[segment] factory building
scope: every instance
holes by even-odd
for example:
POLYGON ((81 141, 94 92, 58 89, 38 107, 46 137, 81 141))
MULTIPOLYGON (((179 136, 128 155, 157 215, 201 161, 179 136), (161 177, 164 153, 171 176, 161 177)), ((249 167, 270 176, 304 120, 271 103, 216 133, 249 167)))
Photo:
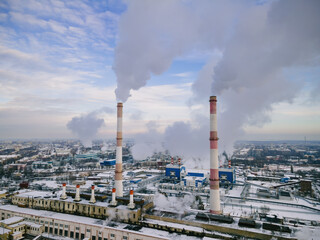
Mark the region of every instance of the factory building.
MULTIPOLYGON (((209 182, 210 173, 209 170, 191 169, 186 169, 184 165, 180 165, 168 164, 166 167, 166 177, 176 180, 180 180, 181 181, 181 185, 189 187, 201 187, 205 185, 209 182)), ((236 181, 236 173, 234 168, 220 168, 218 169, 219 173, 219 176, 220 184, 234 184, 236 181)))
POLYGON ((234 184, 236 181, 236 173, 234 168, 219 168, 219 175, 220 183, 225 184, 231 184, 229 183, 234 184))
POLYGON ((116 164, 116 159, 108 159, 110 160, 106 160, 100 161, 100 166, 103 167, 109 167, 117 165, 116 164))
POLYGON ((173 163, 166 165, 166 177, 177 180, 181 180, 185 174, 186 170, 184 166, 183 165, 175 164, 171 164, 173 163))
POLYGON ((184 186, 191 187, 203 187, 207 181, 205 177, 195 177, 187 176, 182 179, 182 183, 184 186))
MULTIPOLYGON (((100 222, 93 218, 78 216, 62 213, 55 213, 47 211, 39 211, 35 209, 22 208, 12 205, 0 205, 0 215, 2 219, 10 219, 11 217, 22 219, 29 222, 35 226, 40 226, 41 229, 38 233, 34 232, 31 235, 35 236, 41 234, 46 238, 53 239, 59 239, 63 238, 78 239, 105 240, 114 239, 135 239, 133 240, 142 239, 147 240, 156 239, 167 239, 162 237, 150 234, 140 232, 117 228, 111 226, 105 225, 102 221, 100 222)), ((6 238, 0 238, 7 240, 10 234, 10 230, 3 227, 6 238)))
POLYGON ((30 221, 25 221, 24 217, 13 216, 5 219, 5 214, 1 214, 1 219, 0 223, 1 227, 1 231, 0 233, 1 239, 10 239, 15 240, 22 239, 25 234, 35 236, 39 235, 43 232, 44 228, 43 226, 30 221))
POLYGON ((144 200, 140 198, 135 198, 131 197, 135 206, 134 208, 130 207, 129 197, 118 197, 116 205, 110 202, 111 199, 105 199, 108 201, 98 201, 96 202, 94 194, 94 187, 93 185, 90 201, 81 198, 79 185, 77 185, 75 197, 73 198, 69 197, 66 192, 66 186, 64 183, 62 193, 59 198, 57 195, 50 192, 36 191, 27 191, 17 194, 12 197, 12 203, 17 206, 42 210, 46 210, 65 213, 78 215, 97 218, 107 218, 111 216, 116 216, 120 221, 129 222, 138 222, 141 218, 142 210, 146 210, 153 206, 153 203, 144 200))

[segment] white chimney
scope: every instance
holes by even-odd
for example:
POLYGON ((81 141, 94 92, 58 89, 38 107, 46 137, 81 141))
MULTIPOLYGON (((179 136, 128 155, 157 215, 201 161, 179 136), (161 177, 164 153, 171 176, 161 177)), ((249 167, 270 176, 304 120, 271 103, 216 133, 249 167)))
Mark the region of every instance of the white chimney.
POLYGON ((66 183, 63 183, 62 187, 63 185, 62 189, 62 193, 60 197, 60 199, 64 199, 63 200, 67 199, 66 190, 66 183))
POLYGON ((94 190, 95 188, 93 184, 91 187, 91 198, 89 202, 91 203, 95 203, 96 202, 95 197, 94 190))
POLYGON ((132 190, 130 190, 130 201, 128 205, 128 208, 133 209, 135 206, 133 198, 133 195, 134 191, 132 190))
POLYGON ((76 193, 74 201, 78 201, 76 202, 81 201, 80 196, 80 186, 78 183, 76 186, 76 193))
POLYGON ((109 203, 113 206, 116 206, 117 205, 116 196, 116 188, 113 188, 112 191, 112 201, 109 203))

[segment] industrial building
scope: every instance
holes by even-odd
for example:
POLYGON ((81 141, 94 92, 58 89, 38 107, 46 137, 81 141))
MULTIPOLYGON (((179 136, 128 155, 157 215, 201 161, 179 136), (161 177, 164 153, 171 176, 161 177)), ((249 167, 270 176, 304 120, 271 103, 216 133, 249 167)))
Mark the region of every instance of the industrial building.
POLYGON ((227 183, 232 184, 234 184, 236 181, 236 175, 235 168, 231 168, 232 167, 228 168, 219 168, 219 175, 220 183, 227 184, 227 183))
POLYGON ((186 174, 186 170, 184 166, 180 164, 174 164, 172 160, 171 164, 168 164, 166 167, 166 174, 165 172, 166 177, 170 178, 171 179, 180 181, 186 174))
MULTIPOLYGON (((133 239, 137 240, 140 239, 149 240, 166 239, 152 234, 147 234, 135 231, 125 230, 127 229, 121 229, 105 225, 103 222, 98 222, 97 219, 86 217, 78 216, 62 213, 55 213, 48 211, 39 211, 35 209, 23 208, 11 205, 2 205, 0 208, 0 215, 2 219, 6 219, 5 221, 13 217, 22 221, 30 223, 30 226, 38 226, 38 232, 32 232, 32 236, 39 236, 42 232, 44 237, 53 238, 62 237, 60 238, 83 239, 99 240, 120 239, 128 240, 133 239)), ((6 228, 3 229, 7 229, 4 232, 6 237, 1 239, 9 239, 10 234, 12 231, 6 228)))
MULTIPOLYGON (((181 182, 182 185, 187 186, 200 187, 205 186, 208 182, 209 184, 210 171, 208 170, 192 169, 186 169, 184 165, 172 164, 168 164, 166 167, 165 176, 170 179, 177 180, 177 182, 181 182)), ((219 168, 218 170, 219 174, 219 178, 220 184, 234 184, 236 181, 236 173, 234 168, 219 168)))
POLYGON ((153 203, 144 200, 140 198, 131 199, 131 197, 122 197, 116 198, 114 195, 113 198, 105 199, 108 201, 95 201, 94 188, 92 190, 90 201, 81 198, 79 185, 77 185, 77 191, 74 198, 66 195, 66 185, 63 185, 64 189, 60 197, 51 192, 35 191, 27 191, 17 194, 12 197, 12 203, 17 206, 58 212, 78 215, 103 219, 112 216, 117 217, 120 221, 129 222, 136 222, 140 220, 142 211, 147 209, 153 206, 153 203), (135 207, 130 207, 135 204, 135 207))
POLYGON ((117 165, 116 164, 116 159, 108 159, 110 160, 106 160, 100 161, 100 166, 103 167, 109 167, 117 165))
POLYGON ((6 218, 6 213, 1 213, 1 217, 0 226, 1 224, 0 233, 1 239, 9 239, 16 240, 21 239, 23 238, 25 234, 36 236, 40 235, 44 231, 44 227, 40 224, 35 223, 31 221, 25 221, 24 217, 20 217, 13 215, 11 217, 10 213, 8 218, 6 218))

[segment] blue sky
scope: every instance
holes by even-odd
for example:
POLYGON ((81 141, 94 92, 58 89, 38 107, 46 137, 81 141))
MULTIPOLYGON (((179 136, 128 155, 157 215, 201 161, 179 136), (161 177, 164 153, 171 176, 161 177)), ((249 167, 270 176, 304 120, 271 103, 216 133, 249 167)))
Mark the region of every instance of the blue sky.
MULTIPOLYGON (((117 86, 116 74, 112 71, 117 44, 123 35, 119 34, 119 23, 128 11, 127 3, 115 0, 105 1, 63 1, 9 0, 11 1, 0 1, 0 138, 68 138, 75 137, 66 125, 73 117, 81 116, 105 107, 116 108, 116 97, 114 93, 117 86)), ((211 49, 193 47, 174 57, 168 69, 158 75, 152 74, 146 85, 136 91, 131 91, 131 96, 125 104, 125 130, 128 136, 147 131, 146 124, 151 121, 156 122, 158 131, 162 132, 171 124, 177 121, 193 122, 192 113, 196 111, 207 114, 208 101, 189 105, 193 96, 192 85, 197 79, 204 66, 211 59, 224 57, 224 47, 211 49)), ((262 124, 251 124, 247 122, 240 127, 245 130, 240 139, 301 139, 305 136, 314 140, 320 140, 320 114, 319 93, 315 91, 314 83, 320 80, 319 61, 312 67, 296 67, 283 69, 283 75, 292 82, 304 82, 298 95, 286 100, 275 103, 266 113, 270 119, 262 124)), ((103 112, 98 116, 103 118, 105 123, 99 130, 97 137, 106 138, 114 138, 116 120, 115 112, 103 112)), ((134 3, 128 7, 134 8, 134 3)), ((138 55, 134 61, 139 61, 138 55)))

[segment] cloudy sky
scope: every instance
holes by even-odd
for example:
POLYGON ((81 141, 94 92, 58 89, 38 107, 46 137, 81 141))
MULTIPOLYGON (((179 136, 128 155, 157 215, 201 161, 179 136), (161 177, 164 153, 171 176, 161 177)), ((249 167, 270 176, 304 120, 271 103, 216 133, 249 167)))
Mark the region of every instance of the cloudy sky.
POLYGON ((0 139, 25 138, 80 138, 84 136, 114 139, 116 126, 116 104, 118 100, 124 101, 124 136, 146 139, 149 133, 164 140, 188 138, 186 132, 196 141, 199 133, 207 142, 208 101, 210 94, 218 95, 219 113, 219 132, 224 146, 237 139, 265 140, 298 139, 320 140, 320 58, 319 1, 205 1, 141 1, 40 0, 2 0, 0 4, 0 139))

